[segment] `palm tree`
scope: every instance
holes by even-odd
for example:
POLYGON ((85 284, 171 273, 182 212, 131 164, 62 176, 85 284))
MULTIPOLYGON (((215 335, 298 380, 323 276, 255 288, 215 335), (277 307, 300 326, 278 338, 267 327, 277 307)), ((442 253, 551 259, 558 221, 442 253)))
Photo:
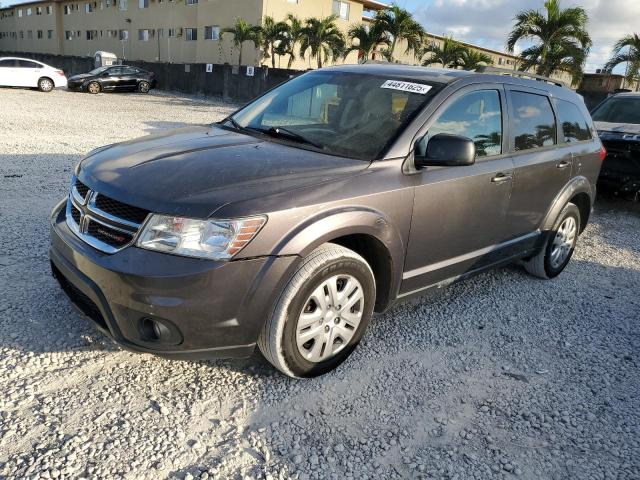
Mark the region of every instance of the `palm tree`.
POLYGON ((467 48, 461 43, 449 37, 445 37, 441 46, 436 43, 428 44, 423 50, 423 55, 431 54, 428 58, 424 59, 422 65, 426 66, 434 64, 440 64, 445 68, 455 68, 460 65, 464 53, 467 48))
POLYGON ((621 37, 614 45, 612 55, 610 59, 604 67, 606 71, 610 72, 616 66, 622 63, 627 63, 626 77, 629 82, 637 81, 636 91, 640 91, 640 36, 636 33, 621 37), (629 47, 627 53, 621 53, 625 47, 629 47))
POLYGON ((272 68, 275 68, 275 56, 277 53, 276 48, 282 41, 286 40, 286 33, 289 27, 288 23, 282 22, 276 22, 271 16, 265 16, 261 30, 261 39, 263 54, 265 59, 271 58, 272 68))
POLYGON ((259 26, 250 25, 242 18, 237 18, 234 26, 222 29, 222 33, 228 33, 234 36, 233 43, 234 41, 234 47, 238 48, 239 52, 238 66, 241 67, 242 63, 242 54, 243 44, 248 41, 253 42, 255 48, 259 46, 261 39, 261 34, 262 28, 259 26))
POLYGON ((393 62, 395 49, 398 41, 402 40, 406 41, 407 45, 406 53, 413 51, 414 55, 418 56, 421 50, 421 46, 426 33, 423 27, 415 20, 410 12, 394 4, 386 9, 378 11, 374 20, 374 24, 376 24, 390 37, 390 43, 386 53, 387 58, 393 62))
POLYGON ((287 68, 291 69, 292 64, 296 57, 295 48, 301 37, 301 33, 303 26, 301 20, 289 12, 284 23, 287 26, 282 39, 277 45, 275 49, 276 54, 280 56, 288 55, 289 56, 287 68))
POLYGON ((548 76, 557 71, 565 71, 571 74, 575 83, 580 79, 592 42, 587 30, 588 16, 584 8, 576 7, 561 9, 559 0, 548 0, 544 3, 545 11, 529 10, 520 12, 515 18, 515 24, 507 40, 507 50, 512 53, 517 42, 521 40, 533 41, 534 45, 524 50, 520 55, 521 61, 520 70, 526 71, 534 67, 537 74, 548 76))
POLYGON ((494 62, 492 58, 489 55, 474 49, 466 47, 468 48, 464 48, 459 59, 458 65, 460 66, 465 70, 473 71, 482 66, 492 65, 494 62))
POLYGON ((348 31, 348 37, 352 43, 344 52, 345 57, 353 51, 357 51, 359 58, 363 61, 367 61, 380 45, 389 45, 389 38, 378 23, 368 26, 362 24, 353 24, 348 31))
POLYGON ((324 62, 341 55, 345 47, 345 39, 340 29, 334 21, 338 18, 334 15, 322 19, 316 18, 310 18, 306 19, 305 24, 300 33, 300 56, 304 57, 307 52, 310 48, 311 58, 317 58, 317 62, 318 68, 322 68, 324 62))

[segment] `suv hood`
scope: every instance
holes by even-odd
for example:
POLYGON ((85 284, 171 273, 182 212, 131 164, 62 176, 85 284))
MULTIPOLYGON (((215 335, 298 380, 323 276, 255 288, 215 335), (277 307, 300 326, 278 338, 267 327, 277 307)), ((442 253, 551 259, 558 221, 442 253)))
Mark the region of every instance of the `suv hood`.
POLYGON ((627 133, 631 134, 640 135, 640 124, 619 123, 605 122, 600 122, 596 121, 595 123, 596 129, 601 132, 627 133))
POLYGON ((175 130, 105 147, 92 152, 80 164, 79 179, 92 189, 117 200, 155 212, 201 218, 207 218, 224 205, 319 184, 359 173, 369 167, 368 162, 318 153, 256 138, 215 126, 203 126, 175 130))

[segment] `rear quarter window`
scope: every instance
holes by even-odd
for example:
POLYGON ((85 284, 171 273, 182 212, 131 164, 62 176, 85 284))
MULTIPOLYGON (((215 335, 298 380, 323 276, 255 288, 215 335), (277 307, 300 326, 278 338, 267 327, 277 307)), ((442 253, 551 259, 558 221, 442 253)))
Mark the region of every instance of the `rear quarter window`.
POLYGON ((546 96, 526 92, 512 91, 510 93, 512 108, 512 113, 510 121, 510 127, 513 144, 516 151, 520 151, 556 145, 556 120, 549 100, 546 96))
POLYGON ((592 139, 589 123, 576 105, 570 102, 562 100, 556 100, 556 110, 558 117, 558 121, 561 132, 561 138, 564 143, 570 143, 592 139))

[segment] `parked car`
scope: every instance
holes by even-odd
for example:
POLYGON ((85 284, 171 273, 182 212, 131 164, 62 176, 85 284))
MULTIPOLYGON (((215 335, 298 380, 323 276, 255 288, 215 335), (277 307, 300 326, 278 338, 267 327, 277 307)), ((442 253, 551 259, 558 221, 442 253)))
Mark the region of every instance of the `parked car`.
POLYGON ((34 60, 14 57, 0 57, 0 86, 11 87, 22 87, 37 88, 43 92, 49 92, 57 87, 64 87, 68 84, 64 71, 34 60))
POLYGON ((310 377, 329 371, 344 361, 362 338, 373 313, 384 311, 396 302, 499 266, 522 260, 529 273, 547 280, 559 274, 569 261, 592 209, 603 150, 585 105, 573 91, 552 84, 501 75, 388 64, 333 67, 304 74, 263 95, 218 124, 182 129, 96 149, 80 162, 71 181, 69 195, 52 210, 51 261, 54 275, 70 298, 103 332, 128 349, 176 358, 250 356, 256 346, 275 367, 291 377, 310 377), (573 128, 580 129, 580 138, 573 138, 573 128))
POLYGON ((640 92, 616 94, 606 99, 593 110, 592 115, 601 140, 607 151, 607 155, 603 164, 598 184, 604 189, 640 200, 640 92))
POLYGON ((157 83, 155 74, 137 67, 122 65, 115 65, 111 66, 105 66, 97 68, 87 73, 73 76, 68 79, 68 88, 74 90, 80 90, 95 94, 102 92, 119 91, 137 91, 141 93, 148 93, 150 89, 155 88, 157 83))

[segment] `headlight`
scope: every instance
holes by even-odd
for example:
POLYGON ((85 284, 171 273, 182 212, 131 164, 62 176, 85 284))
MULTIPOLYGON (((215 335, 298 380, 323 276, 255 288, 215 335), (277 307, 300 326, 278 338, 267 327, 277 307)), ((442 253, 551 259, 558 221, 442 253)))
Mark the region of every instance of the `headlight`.
POLYGON ((143 227, 136 243, 137 247, 179 255, 218 260, 231 258, 239 252, 253 239, 266 222, 266 218, 261 216, 234 220, 205 220, 159 215, 152 215, 143 227))

